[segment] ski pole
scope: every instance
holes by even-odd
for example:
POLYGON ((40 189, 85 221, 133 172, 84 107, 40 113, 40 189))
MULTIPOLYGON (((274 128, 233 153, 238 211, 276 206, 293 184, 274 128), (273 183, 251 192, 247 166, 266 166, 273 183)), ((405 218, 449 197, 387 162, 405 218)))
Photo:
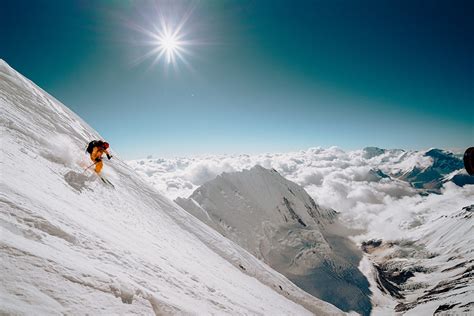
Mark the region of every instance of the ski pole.
POLYGON ((99 162, 97 161, 95 162, 86 168, 84 169, 83 173, 92 167, 99 162))
POLYGON ((115 156, 112 156, 124 164, 127 165, 124 161, 119 158, 115 156))
POLYGON ((119 161, 123 164, 127 166, 129 165, 126 163, 121 159, 116 156, 111 156, 112 159, 112 157, 119 161))

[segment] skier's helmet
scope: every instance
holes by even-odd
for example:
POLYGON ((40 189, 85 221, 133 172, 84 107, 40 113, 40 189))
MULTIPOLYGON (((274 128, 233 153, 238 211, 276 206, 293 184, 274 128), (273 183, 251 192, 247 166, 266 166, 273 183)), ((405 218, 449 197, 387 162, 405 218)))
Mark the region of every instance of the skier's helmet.
POLYGON ((106 149, 110 148, 109 147, 109 143, 105 142, 103 144, 103 148, 106 149))

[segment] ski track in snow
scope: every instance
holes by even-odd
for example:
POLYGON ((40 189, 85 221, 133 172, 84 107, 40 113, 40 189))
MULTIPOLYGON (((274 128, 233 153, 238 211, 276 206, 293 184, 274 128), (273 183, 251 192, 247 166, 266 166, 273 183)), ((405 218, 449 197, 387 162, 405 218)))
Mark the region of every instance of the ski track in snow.
POLYGON ((115 189, 105 185, 91 172, 81 173, 89 163, 83 149, 87 141, 101 137, 75 114, 0 60, 0 111, 1 142, 0 225, 1 229, 0 252, 1 279, 0 294, 0 313, 13 314, 134 314, 138 315, 195 314, 303 315, 312 313, 334 315, 343 314, 338 309, 303 292, 282 276, 184 211, 172 201, 162 196, 137 176, 130 167, 115 159, 105 162, 104 173, 115 185, 115 189), (239 266, 245 266, 245 273, 239 266))

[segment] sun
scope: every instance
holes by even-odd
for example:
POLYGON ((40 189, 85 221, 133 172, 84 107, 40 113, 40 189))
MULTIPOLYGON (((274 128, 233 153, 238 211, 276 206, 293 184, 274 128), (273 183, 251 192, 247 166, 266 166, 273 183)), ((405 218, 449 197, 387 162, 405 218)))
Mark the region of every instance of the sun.
POLYGON ((173 36, 165 36, 167 37, 163 37, 160 41, 160 44, 161 48, 165 50, 169 53, 171 54, 175 51, 179 49, 179 43, 177 39, 173 36))
POLYGON ((137 7, 137 15, 130 19, 125 19, 126 26, 133 31, 127 35, 134 47, 132 54, 131 66, 137 66, 146 62, 149 71, 152 71, 155 66, 160 66, 158 71, 168 75, 170 70, 176 73, 180 73, 183 68, 192 73, 197 73, 192 64, 202 52, 202 47, 210 44, 209 40, 202 39, 205 34, 206 24, 194 17, 193 14, 196 8, 196 4, 176 1, 164 1, 154 0, 146 5, 137 7))
POLYGON ((194 59, 200 46, 207 45, 207 43, 198 37, 202 35, 202 22, 197 21, 192 15, 196 7, 195 4, 186 4, 176 1, 168 2, 155 0, 144 6, 137 7, 137 17, 131 20, 126 19, 127 26, 135 32, 130 34, 131 42, 137 47, 136 51, 137 53, 132 61, 132 65, 137 65, 150 60, 149 70, 157 65, 161 65, 167 74, 170 68, 179 72, 182 66, 193 72, 195 71, 191 64, 187 59, 189 58, 194 59))
POLYGON ((138 64, 148 59, 153 59, 150 68, 160 63, 167 69, 170 64, 176 71, 180 64, 184 64, 187 68, 192 69, 185 57, 193 55, 191 52, 192 46, 196 44, 196 40, 189 39, 189 32, 186 32, 186 23, 188 16, 174 23, 170 22, 176 20, 161 16, 153 22, 146 26, 131 24, 132 28, 139 32, 145 37, 139 42, 148 48, 145 53, 137 58, 133 63, 138 64))
POLYGON ((156 35, 156 39, 158 58, 159 59, 163 56, 167 63, 175 63, 177 58, 183 59, 184 48, 185 42, 180 40, 182 36, 179 32, 179 29, 173 31, 164 24, 162 28, 156 35))

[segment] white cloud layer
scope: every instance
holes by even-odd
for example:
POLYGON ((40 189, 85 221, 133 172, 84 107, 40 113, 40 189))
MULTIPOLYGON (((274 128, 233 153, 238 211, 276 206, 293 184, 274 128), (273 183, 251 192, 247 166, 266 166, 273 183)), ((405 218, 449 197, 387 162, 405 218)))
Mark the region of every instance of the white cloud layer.
POLYGON ((423 152, 369 148, 346 152, 336 146, 326 149, 318 147, 296 152, 253 155, 219 156, 206 156, 187 158, 161 159, 145 159, 129 161, 130 165, 158 189, 170 198, 187 197, 200 185, 223 172, 232 172, 250 168, 258 164, 266 168, 274 168, 284 177, 303 186, 319 205, 332 208, 342 213, 342 218, 355 227, 360 228, 368 228, 369 233, 387 238, 391 236, 400 236, 400 229, 423 218, 430 212, 439 208, 459 209, 464 206, 473 203, 474 185, 467 185, 462 188, 450 183, 444 184, 440 194, 419 195, 420 191, 412 187, 408 182, 396 179, 413 170, 423 170, 433 165, 433 158, 423 152))

